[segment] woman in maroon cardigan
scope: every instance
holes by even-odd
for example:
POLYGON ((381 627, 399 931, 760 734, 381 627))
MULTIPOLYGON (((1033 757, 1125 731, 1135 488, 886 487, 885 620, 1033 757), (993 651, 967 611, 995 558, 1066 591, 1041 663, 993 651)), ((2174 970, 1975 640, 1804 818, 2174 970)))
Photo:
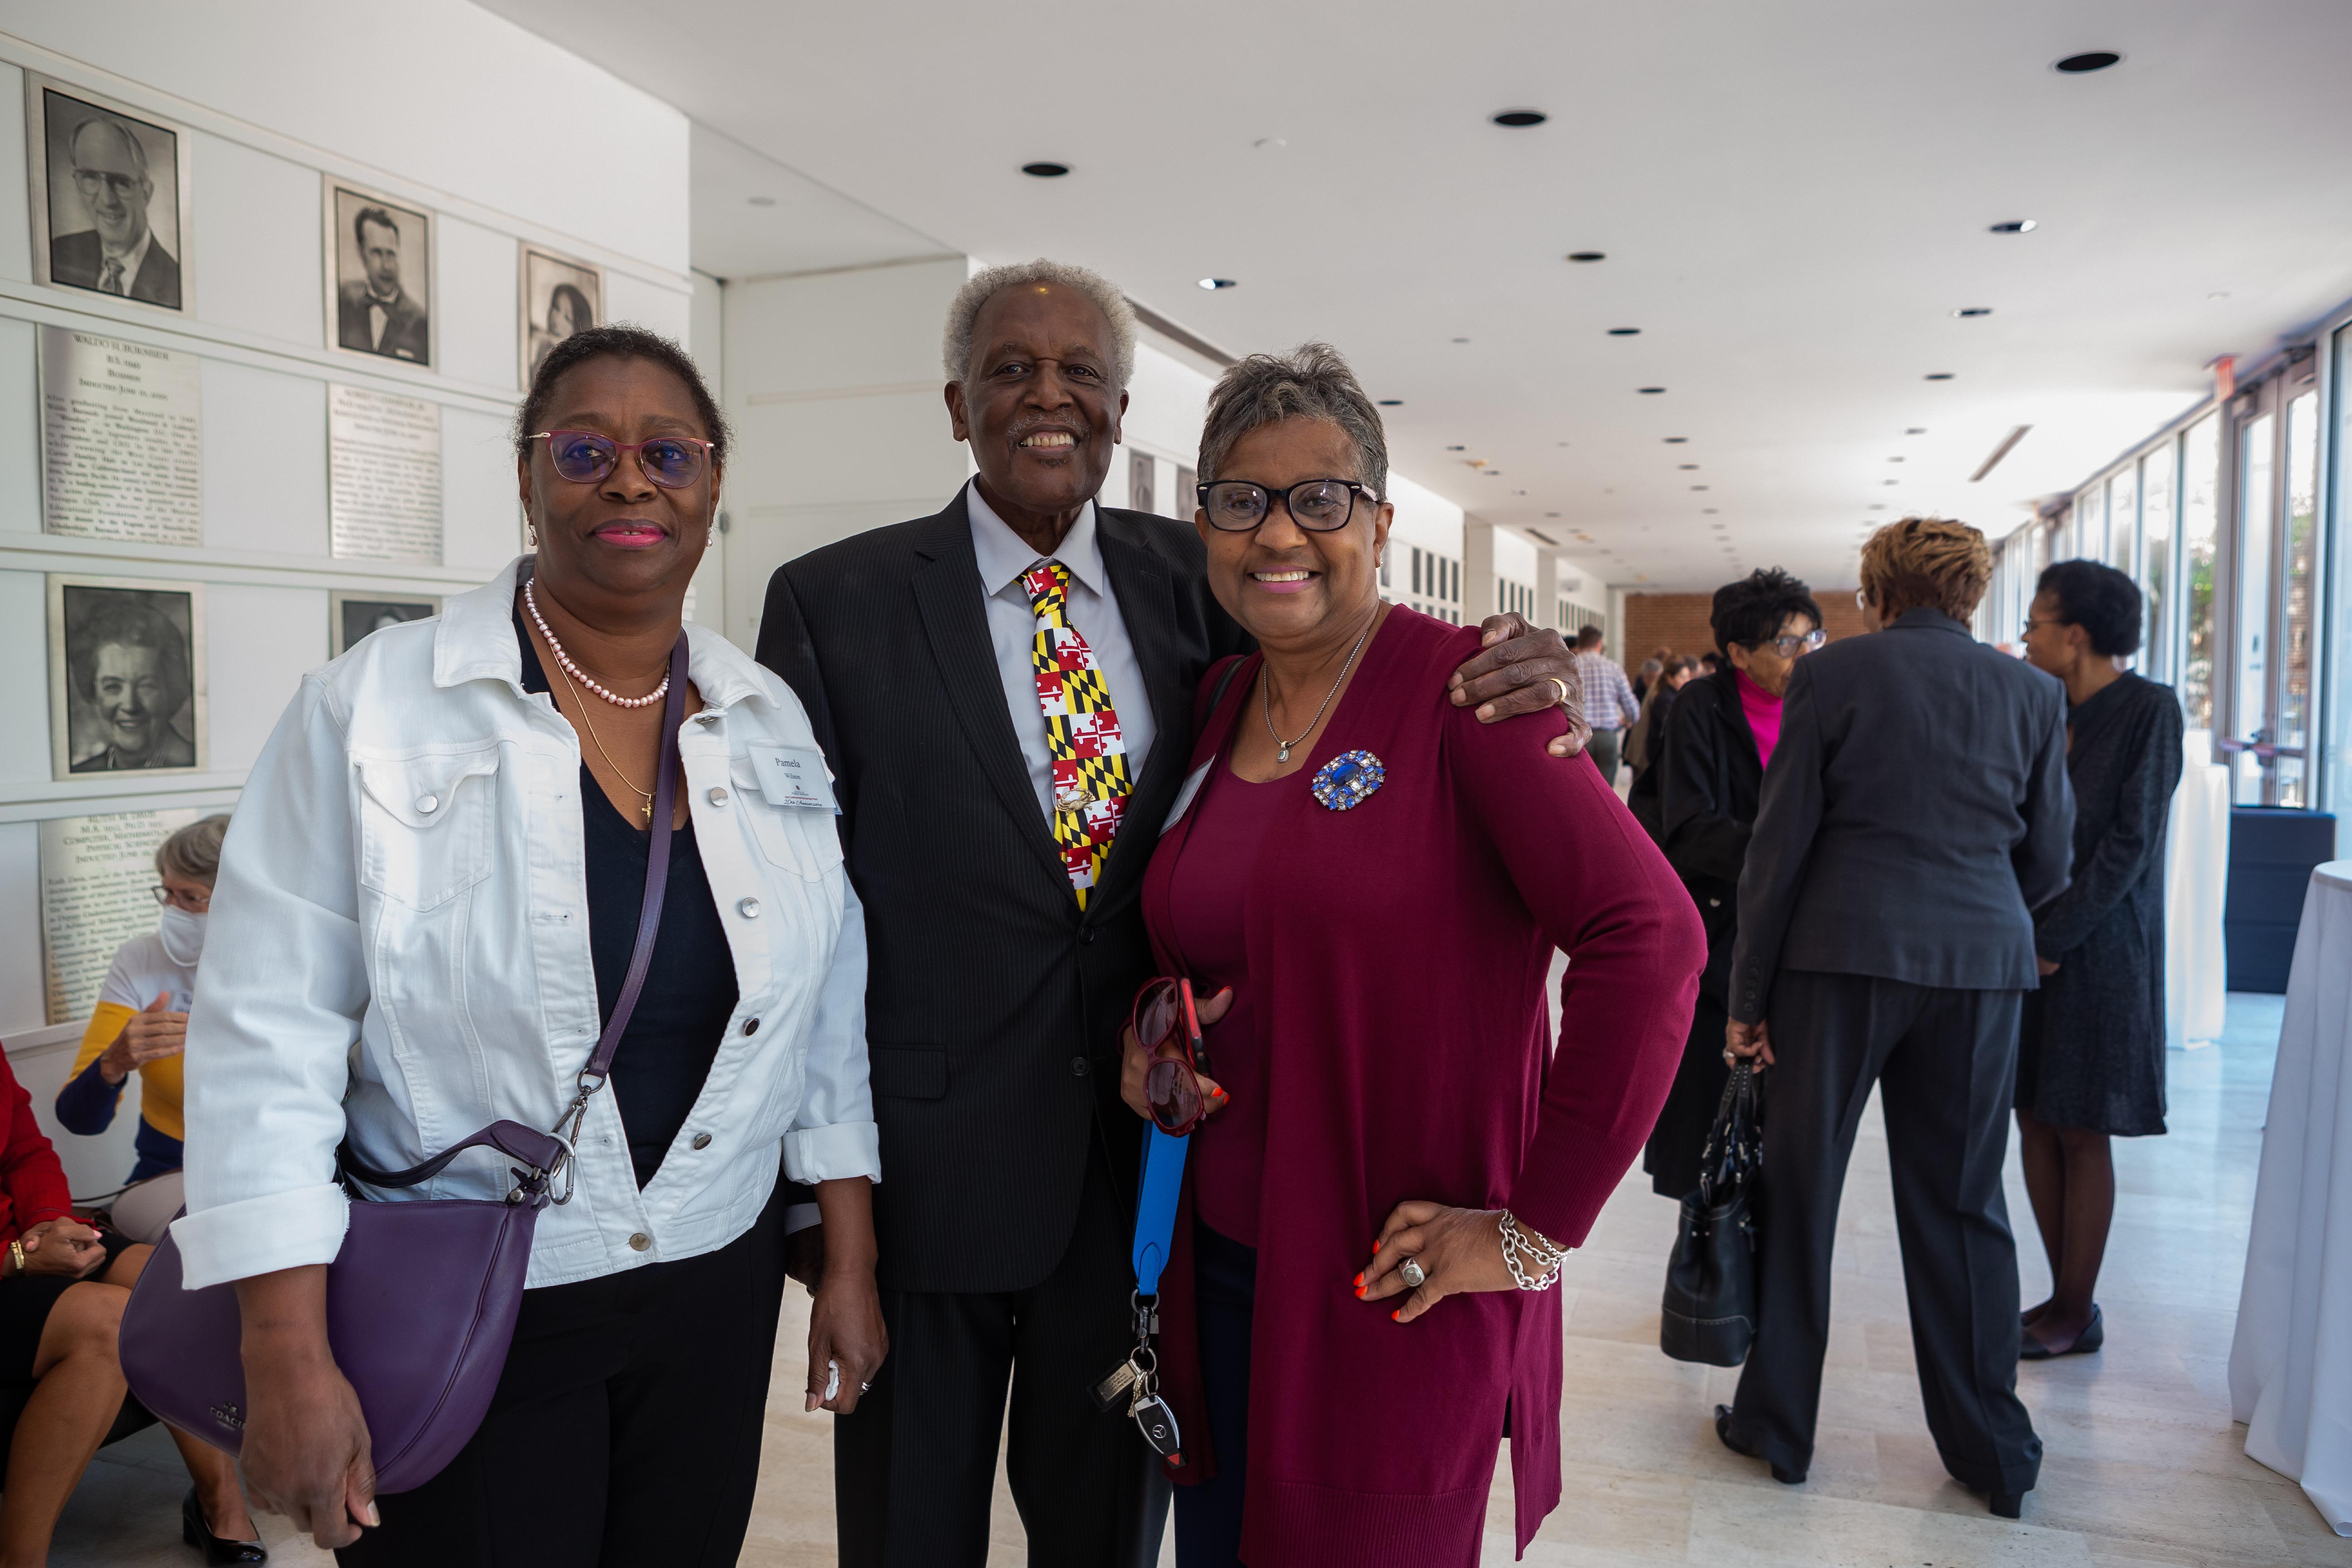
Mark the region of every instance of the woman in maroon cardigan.
MULTIPOLYGON (((1265 1568, 1438 1568, 1476 1563, 1493 1466, 1508 1424, 1521 1547, 1559 1499, 1562 1328, 1555 1281, 1560 1255, 1580 1242, 1646 1137, 1676 1068, 1706 941, 1677 878, 1593 767, 1549 758, 1546 724, 1489 726, 1434 698, 1479 636, 1381 601, 1377 569, 1391 518, 1379 415, 1336 352, 1311 344, 1286 357, 1256 356, 1230 370, 1213 396, 1201 454, 1201 529, 1212 590, 1263 651, 1206 678, 1192 773, 1157 848, 1142 896, 1160 963, 1203 996, 1210 1115, 1194 1133, 1161 1311, 1165 1392, 1184 1430, 1176 1524, 1182 1568, 1244 1562, 1265 1568), (1559 1047, 1553 1051, 1545 993, 1554 948, 1569 952, 1559 1047)), ((1146 1113, 1146 1058, 1130 1034, 1123 1089, 1146 1113)))

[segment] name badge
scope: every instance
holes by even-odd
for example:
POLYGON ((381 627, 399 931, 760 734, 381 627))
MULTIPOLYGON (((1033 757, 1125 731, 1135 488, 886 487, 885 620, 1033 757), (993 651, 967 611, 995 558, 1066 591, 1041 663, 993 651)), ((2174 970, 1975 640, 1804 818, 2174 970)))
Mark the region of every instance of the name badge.
POLYGON ((805 807, 831 811, 836 808, 829 773, 818 747, 753 746, 749 751, 764 797, 772 805, 805 807))
POLYGON ((1162 836, 1180 820, 1193 801, 1205 781, 1213 763, 1213 759, 1195 770, 1183 781, 1177 797, 1160 830, 1162 836))

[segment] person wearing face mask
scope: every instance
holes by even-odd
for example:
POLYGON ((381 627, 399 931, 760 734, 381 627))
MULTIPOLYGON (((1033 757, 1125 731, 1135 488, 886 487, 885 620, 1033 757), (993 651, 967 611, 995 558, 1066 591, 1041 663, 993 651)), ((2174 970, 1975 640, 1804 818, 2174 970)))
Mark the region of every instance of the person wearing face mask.
POLYGON ((57 1098, 56 1113, 67 1131, 84 1137, 103 1134, 111 1124, 130 1074, 141 1076, 140 1123, 133 1143, 136 1158, 128 1186, 110 1208, 114 1226, 139 1242, 156 1243, 183 1202, 182 1067, 188 1012, 205 940, 207 912, 229 816, 215 814, 169 836, 154 853, 158 882, 151 890, 162 907, 158 929, 122 944, 101 987, 72 1072, 57 1098))
MULTIPOLYGON (((183 1066, 187 1021, 228 816, 213 815, 175 831, 155 851, 157 883, 151 890, 163 907, 157 931, 125 942, 113 959, 71 1073, 55 1102, 58 1121, 70 1133, 95 1137, 110 1127, 131 1073, 140 1075, 140 1118, 130 1184, 110 1204, 106 1264, 93 1264, 83 1279, 127 1289, 183 1204, 183 1066)), ((183 1508, 184 1534, 212 1563, 265 1561, 229 1457, 174 1429, 173 1435, 194 1482, 183 1508)), ((100 1292, 91 1296, 119 1318, 121 1303, 100 1292)))
POLYGON ((1767 765, 1779 738, 1782 700, 1798 660, 1822 644, 1822 612, 1805 582, 1769 567, 1717 589, 1711 604, 1710 627, 1727 664, 1687 683, 1665 711, 1657 760, 1643 779, 1657 792, 1660 845, 1691 895, 1707 931, 1707 960, 1681 1067, 1642 1161, 1657 1194, 1677 1201, 1697 1186, 1704 1143, 1730 1070, 1722 1058, 1727 982, 1737 928, 1737 890, 1767 765))

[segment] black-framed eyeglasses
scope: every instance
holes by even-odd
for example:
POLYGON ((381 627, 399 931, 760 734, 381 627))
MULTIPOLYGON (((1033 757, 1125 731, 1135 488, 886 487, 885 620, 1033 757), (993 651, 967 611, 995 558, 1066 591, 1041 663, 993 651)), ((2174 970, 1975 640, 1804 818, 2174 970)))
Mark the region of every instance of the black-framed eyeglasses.
POLYGON ((1802 652, 1815 651, 1823 646, 1828 638, 1824 630, 1817 628, 1804 634, 1794 634, 1758 640, 1746 645, 1756 650, 1769 647, 1781 658, 1793 658, 1802 652))
POLYGON ((558 430, 532 435, 529 440, 547 440, 551 463, 560 478, 577 483, 598 483, 613 472, 623 452, 636 452, 638 467, 647 480, 665 489, 686 489, 698 481, 708 468, 714 443, 699 438, 667 437, 625 444, 593 432, 558 430))
POLYGON ((1269 515, 1275 500, 1279 497, 1296 525, 1308 531, 1332 531, 1346 526, 1350 518, 1359 494, 1380 500, 1361 482, 1332 479, 1308 479, 1277 491, 1248 481, 1209 481, 1196 485, 1201 506, 1213 529, 1225 531, 1249 531, 1262 525, 1269 515))

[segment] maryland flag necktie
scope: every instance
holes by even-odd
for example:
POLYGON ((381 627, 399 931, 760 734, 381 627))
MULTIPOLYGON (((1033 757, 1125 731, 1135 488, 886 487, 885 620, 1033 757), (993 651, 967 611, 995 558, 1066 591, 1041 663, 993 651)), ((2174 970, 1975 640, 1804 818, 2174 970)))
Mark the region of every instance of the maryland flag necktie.
POLYGON ((1067 620, 1069 569, 1057 561, 1045 561, 1022 577, 1036 619, 1032 655, 1036 689, 1046 725, 1052 765, 1054 833, 1081 910, 1118 832, 1131 786, 1126 748, 1106 682, 1084 637, 1067 620))

